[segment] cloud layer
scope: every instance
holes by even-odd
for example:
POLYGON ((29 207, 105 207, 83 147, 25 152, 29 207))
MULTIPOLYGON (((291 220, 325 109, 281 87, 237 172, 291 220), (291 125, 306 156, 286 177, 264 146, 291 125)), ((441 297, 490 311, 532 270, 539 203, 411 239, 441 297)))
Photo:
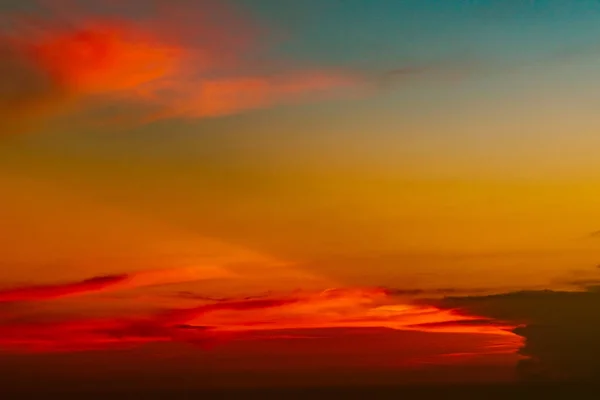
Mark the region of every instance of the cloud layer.
POLYGON ((125 275, 93 278, 79 282, 60 285, 16 288, 0 292, 1 301, 21 304, 21 308, 9 309, 0 321, 0 347, 7 351, 44 352, 89 350, 135 346, 155 342, 182 342, 202 345, 260 334, 264 337, 283 338, 304 337, 302 331, 329 329, 383 328, 402 331, 459 333, 496 336, 498 344, 506 343, 514 352, 518 337, 510 332, 513 327, 493 320, 477 317, 455 310, 446 310, 431 306, 399 303, 388 290, 373 288, 350 288, 311 292, 300 291, 286 295, 213 300, 195 296, 182 296, 180 306, 164 308, 156 298, 155 312, 111 316, 110 306, 105 317, 89 317, 78 313, 70 316, 51 312, 51 308, 45 307, 43 317, 23 315, 23 304, 40 301, 101 291, 132 288, 150 284, 167 284, 180 279, 191 279, 190 275, 178 271, 164 272, 149 274, 140 274, 142 278, 125 275))

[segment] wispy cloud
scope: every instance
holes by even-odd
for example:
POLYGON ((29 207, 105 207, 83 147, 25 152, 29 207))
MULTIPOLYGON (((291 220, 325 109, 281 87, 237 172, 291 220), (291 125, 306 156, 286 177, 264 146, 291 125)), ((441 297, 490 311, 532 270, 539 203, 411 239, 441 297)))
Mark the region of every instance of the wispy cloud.
POLYGON ((84 280, 80 282, 62 284, 48 285, 38 285, 21 287, 6 289, 0 291, 0 302, 29 301, 37 301, 77 295, 93 292, 102 291, 116 286, 122 283, 128 279, 128 275, 116 275, 112 276, 102 276, 84 280))
POLYGON ((446 60, 425 62, 418 64, 408 64, 387 71, 381 76, 381 81, 384 85, 392 87, 409 82, 421 80, 432 80, 438 83, 440 82, 462 80, 486 72, 490 72, 490 68, 486 67, 485 63, 474 58, 462 57, 456 57, 446 60))
POLYGON ((468 295, 490 293, 499 291, 498 289, 486 288, 465 288, 443 287, 437 288, 390 288, 389 292, 394 295, 398 296, 419 297, 436 297, 445 296, 468 295))
POLYGON ((562 51, 537 60, 517 62, 485 59, 458 54, 446 60, 417 63, 412 62, 372 75, 360 71, 311 65, 291 59, 281 59, 269 53, 272 37, 251 16, 217 1, 187 2, 156 1, 151 4, 136 2, 125 12, 112 4, 94 5, 81 1, 47 3, 44 12, 4 16, 0 37, 0 119, 3 125, 2 134, 19 132, 35 122, 39 124, 47 117, 73 111, 78 107, 114 104, 126 105, 128 115, 113 115, 115 121, 149 122, 166 118, 199 118, 218 117, 279 105, 369 94, 382 87, 388 88, 416 80, 442 82, 493 74, 519 71, 533 65, 550 65, 584 55, 597 54, 597 46, 562 51))
MULTIPOLYGON (((74 351, 139 345, 150 342, 174 341, 200 344, 261 333, 280 338, 284 331, 293 331, 301 337, 303 330, 323 329, 385 328, 396 330, 426 332, 447 332, 494 335, 514 342, 515 335, 510 332, 512 327, 454 310, 448 310, 431 306, 400 303, 385 290, 374 288, 345 288, 314 292, 298 292, 286 296, 234 299, 218 301, 200 300, 198 306, 158 310, 155 314, 99 318, 71 317, 66 320, 49 314, 40 320, 33 319, 25 322, 13 315, 4 317, 0 324, 0 347, 10 351, 74 351)), ((44 299, 43 291, 37 290, 38 298, 44 299)), ((184 303, 189 305, 189 295, 184 303)))
POLYGON ((153 14, 136 18, 122 14, 102 14, 84 6, 76 11, 57 8, 45 15, 14 16, 0 37, 0 115, 21 123, 34 116, 51 115, 83 101, 124 102, 142 109, 145 120, 164 118, 201 118, 227 115, 280 104, 318 100, 327 97, 340 95, 339 91, 355 87, 361 83, 358 75, 342 70, 323 68, 295 68, 293 62, 286 62, 286 68, 275 68, 282 62, 265 57, 258 26, 248 17, 215 2, 175 2, 171 4, 160 2, 153 14), (255 65, 257 59, 265 59, 259 66, 255 65))
POLYGON ((127 274, 95 277, 78 282, 55 284, 23 286, 0 290, 0 302, 39 301, 108 291, 129 289, 146 286, 160 285, 220 278, 232 278, 238 275, 219 267, 211 268, 204 267, 200 269, 190 267, 188 268, 177 268, 158 270, 150 270, 127 274))

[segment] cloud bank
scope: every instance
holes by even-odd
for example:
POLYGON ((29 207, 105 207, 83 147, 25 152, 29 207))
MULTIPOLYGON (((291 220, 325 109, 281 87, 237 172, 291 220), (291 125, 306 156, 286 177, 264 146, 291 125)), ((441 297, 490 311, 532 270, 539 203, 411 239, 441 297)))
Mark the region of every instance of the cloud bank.
POLYGON ((518 352, 525 357, 520 362, 517 369, 519 379, 526 381, 580 381, 595 382, 600 376, 600 359, 598 358, 600 327, 596 313, 597 306, 600 302, 600 292, 597 287, 591 287, 586 291, 576 291, 570 292, 546 290, 513 292, 495 295, 447 298, 436 303, 439 307, 452 309, 459 308, 466 312, 514 322, 518 327, 513 331, 524 338, 524 344, 518 352))

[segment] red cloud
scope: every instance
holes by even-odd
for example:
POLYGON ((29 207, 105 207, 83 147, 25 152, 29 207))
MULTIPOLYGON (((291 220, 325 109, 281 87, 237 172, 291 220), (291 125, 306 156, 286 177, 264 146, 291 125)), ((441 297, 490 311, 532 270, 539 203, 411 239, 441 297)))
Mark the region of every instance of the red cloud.
POLYGON ((0 291, 0 302, 29 301, 36 301, 63 297, 105 290, 123 282, 128 279, 128 275, 115 275, 113 276, 105 276, 92 278, 79 282, 62 284, 48 285, 40 285, 7 289, 0 291))
POLYGON ((155 81, 175 72, 181 57, 182 50, 162 44, 159 40, 129 24, 100 21, 86 21, 81 27, 47 31, 43 35, 21 45, 39 67, 45 70, 71 92, 82 95, 107 94, 130 91, 150 82, 155 81))
POLYGON ((140 106, 148 112, 148 118, 182 117, 197 118, 221 116, 284 103, 314 100, 340 94, 339 90, 355 86, 359 81, 355 76, 346 72, 319 69, 297 71, 293 68, 272 73, 258 72, 268 70, 280 62, 265 61, 257 68, 256 64, 261 48, 254 25, 227 8, 214 5, 200 7, 191 2, 168 6, 164 3, 159 15, 134 20, 123 16, 96 15, 81 11, 67 15, 61 12, 42 18, 13 18, 10 30, 0 35, 0 43, 5 50, 0 66, 0 114, 10 116, 18 109, 27 116, 41 111, 52 113, 76 101, 100 97, 104 102, 127 101, 140 106))
POLYGON ((168 284, 218 278, 232 278, 235 274, 219 268, 177 268, 158 270, 139 271, 135 273, 118 275, 96 277, 78 282, 44 285, 38 285, 4 289, 0 291, 0 302, 31 301, 47 300, 104 291, 129 289, 138 287, 168 284))
POLYGON ((443 310, 429 306, 395 304, 385 291, 378 289, 338 289, 317 293, 302 293, 287 297, 221 301, 202 304, 197 307, 164 311, 154 315, 96 319, 76 319, 65 321, 19 323, 9 320, 0 325, 0 346, 12 351, 63 351, 86 350, 137 345, 151 342, 175 341, 201 344, 233 337, 243 337, 262 332, 279 338, 282 331, 292 331, 300 335, 302 330, 307 331, 324 328, 352 329, 357 328, 384 328, 407 331, 436 332, 448 332, 490 335, 516 349, 515 335, 509 331, 512 327, 498 324, 494 321, 466 315, 450 310, 443 310))

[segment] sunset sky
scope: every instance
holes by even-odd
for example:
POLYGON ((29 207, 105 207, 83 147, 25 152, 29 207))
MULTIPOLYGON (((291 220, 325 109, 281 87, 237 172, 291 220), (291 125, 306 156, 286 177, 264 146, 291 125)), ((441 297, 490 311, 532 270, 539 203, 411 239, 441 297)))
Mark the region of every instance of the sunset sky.
POLYGON ((543 342, 549 337, 573 344, 600 330, 590 313, 600 301, 600 258, 600 143, 598 109, 600 102, 600 3, 592 0, 291 0, 163 1, 5 0, 0 9, 0 291, 0 371, 19 383, 32 373, 48 385, 103 381, 139 385, 144 377, 159 375, 166 386, 273 384, 272 373, 280 374, 279 384, 312 385, 344 382, 387 383, 518 380, 524 363, 535 362, 559 377, 567 370, 589 376, 600 372, 599 361, 578 358, 585 346, 562 351, 543 342))

